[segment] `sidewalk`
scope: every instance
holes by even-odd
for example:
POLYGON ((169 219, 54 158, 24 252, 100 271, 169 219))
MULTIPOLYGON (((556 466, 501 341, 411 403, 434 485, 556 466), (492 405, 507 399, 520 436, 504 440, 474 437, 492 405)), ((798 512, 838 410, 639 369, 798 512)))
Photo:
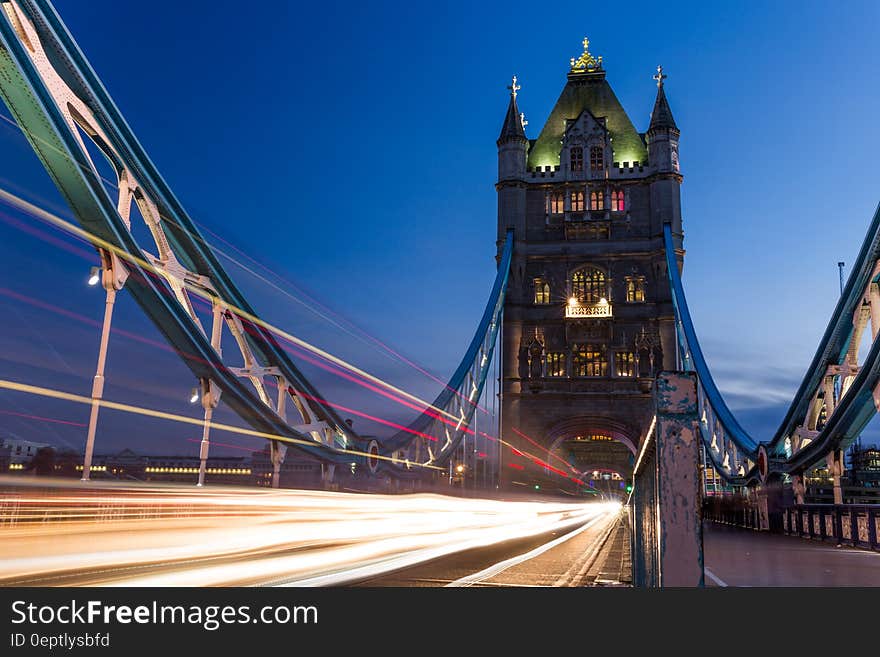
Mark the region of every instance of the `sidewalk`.
POLYGON ((833 544, 795 537, 735 528, 706 522, 704 526, 704 558, 707 586, 769 586, 845 587, 850 586, 871 587, 880 586, 880 553, 847 547, 836 548, 833 544))

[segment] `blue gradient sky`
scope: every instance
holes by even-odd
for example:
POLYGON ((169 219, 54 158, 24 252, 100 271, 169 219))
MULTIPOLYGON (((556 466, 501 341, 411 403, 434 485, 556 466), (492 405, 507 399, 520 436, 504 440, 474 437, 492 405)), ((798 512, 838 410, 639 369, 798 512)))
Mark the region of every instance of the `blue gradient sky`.
MULTIPOLYGON (((837 261, 852 262, 877 202, 876 155, 880 141, 880 93, 874 83, 880 63, 875 37, 880 8, 876 3, 759 3, 718 8, 706 3, 557 3, 538 13, 534 3, 257 3, 188 1, 167 11, 137 3, 57 0, 58 10, 165 178, 197 221, 444 379, 453 371, 471 336, 494 277, 496 139, 506 109, 509 77, 516 72, 530 138, 537 135, 564 84, 568 58, 578 54, 585 33, 605 62, 609 80, 638 130, 646 130, 656 88, 651 77, 660 62, 668 75, 666 92, 682 135, 683 202, 686 239, 685 283, 698 332, 718 384, 749 430, 765 440, 776 427, 816 347, 838 294, 837 261)), ((3 376, 88 394, 97 343, 95 330, 0 295, 5 328, 0 335, 0 370, 3 376)), ((99 320, 102 293, 83 287, 90 263, 0 222, 0 243, 5 262, 1 286, 99 320)), ((438 384, 393 362, 322 321, 232 264, 230 271, 268 319, 418 394, 433 397, 438 384)), ((111 345, 107 396, 196 415, 185 403, 193 378, 170 354, 121 337, 111 345)), ((3 184, 66 214, 62 200, 21 135, 0 124, 0 178, 3 184)), ((146 452, 195 452, 190 432, 107 416, 98 452, 127 445, 146 452)), ((81 448, 83 428, 0 415, 0 432, 81 448)), ((398 420, 410 414, 316 374, 324 395, 398 420)), ((88 410, 0 394, 1 409, 85 422, 88 410)), ((129 299, 120 299, 117 327, 162 342, 129 299)))

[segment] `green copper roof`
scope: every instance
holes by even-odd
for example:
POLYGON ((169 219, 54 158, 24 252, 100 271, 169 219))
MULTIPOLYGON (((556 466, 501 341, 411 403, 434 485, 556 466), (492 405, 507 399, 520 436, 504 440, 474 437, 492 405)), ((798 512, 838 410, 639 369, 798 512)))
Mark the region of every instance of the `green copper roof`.
POLYGON ((529 153, 528 167, 555 165, 560 163, 561 143, 565 128, 565 119, 575 119, 586 109, 596 118, 604 117, 612 139, 613 161, 648 163, 646 146, 602 73, 570 74, 567 83, 540 134, 529 153))

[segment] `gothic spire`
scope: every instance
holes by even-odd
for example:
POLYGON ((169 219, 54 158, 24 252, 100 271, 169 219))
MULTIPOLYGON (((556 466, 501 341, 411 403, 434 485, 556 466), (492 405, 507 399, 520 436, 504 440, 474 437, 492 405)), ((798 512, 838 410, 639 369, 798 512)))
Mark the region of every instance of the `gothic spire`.
POLYGON ((649 131, 661 129, 669 129, 678 130, 676 125, 664 91, 664 81, 667 77, 663 72, 662 66, 657 66, 657 74, 652 77, 657 81, 657 85, 658 89, 655 104, 651 116, 649 131))
POLYGON ((512 79, 512 84, 507 87, 510 91, 510 100, 507 112, 498 141, 499 143, 513 139, 519 139, 526 140, 524 129, 524 119, 517 106, 516 98, 518 90, 521 88, 517 83, 517 77, 514 75, 512 79))

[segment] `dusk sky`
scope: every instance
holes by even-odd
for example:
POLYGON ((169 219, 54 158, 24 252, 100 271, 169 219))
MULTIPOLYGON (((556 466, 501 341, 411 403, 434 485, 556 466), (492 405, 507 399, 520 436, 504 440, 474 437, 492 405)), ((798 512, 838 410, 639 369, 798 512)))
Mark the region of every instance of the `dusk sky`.
MULTIPOLYGON (((839 294, 837 261, 852 263, 877 204, 876 156, 880 142, 880 93, 875 82, 880 63, 875 32, 880 19, 878 3, 733 3, 723 9, 703 2, 556 3, 546 10, 531 3, 258 3, 186 1, 168 9, 138 3, 56 0, 58 10, 159 170, 214 246, 238 260, 222 262, 265 319, 415 394, 433 399, 439 384, 308 311, 319 302, 444 380, 452 373, 472 336, 495 276, 497 138, 507 106, 509 77, 517 74, 528 137, 536 137, 565 83, 569 57, 579 55, 585 34, 595 55, 602 55, 609 82, 638 130, 646 130, 657 87, 651 77, 660 63, 668 75, 665 91, 681 133, 682 196, 686 252, 684 283, 698 335, 716 381, 745 427, 760 440, 770 439, 814 352, 839 294), (259 264, 291 282, 285 295, 239 265, 258 271, 259 264)), ((58 310, 100 322, 104 294, 85 285, 95 251, 0 205, 0 249, 5 264, 0 282, 0 377, 89 395, 99 330, 58 310), (64 246, 26 232, 37 227, 64 246)), ((114 327, 157 343, 153 346, 119 333, 111 341, 106 398, 199 416, 187 401, 194 379, 175 356, 160 348, 163 339, 123 292, 114 327)), ((81 450, 88 408, 0 392, 0 433, 81 450), (9 413, 45 417, 74 424, 52 423, 9 413)), ((0 125, 0 185, 68 218, 71 214, 20 131, 4 120, 0 125)), ((107 413, 99 429, 98 454, 127 446, 142 452, 196 453, 196 432, 107 413)), ((399 421, 412 420, 412 412, 315 373, 324 396, 399 421)), ((354 426, 367 435, 378 429, 361 419, 354 426)), ((260 446, 236 437, 230 444, 260 446)))

